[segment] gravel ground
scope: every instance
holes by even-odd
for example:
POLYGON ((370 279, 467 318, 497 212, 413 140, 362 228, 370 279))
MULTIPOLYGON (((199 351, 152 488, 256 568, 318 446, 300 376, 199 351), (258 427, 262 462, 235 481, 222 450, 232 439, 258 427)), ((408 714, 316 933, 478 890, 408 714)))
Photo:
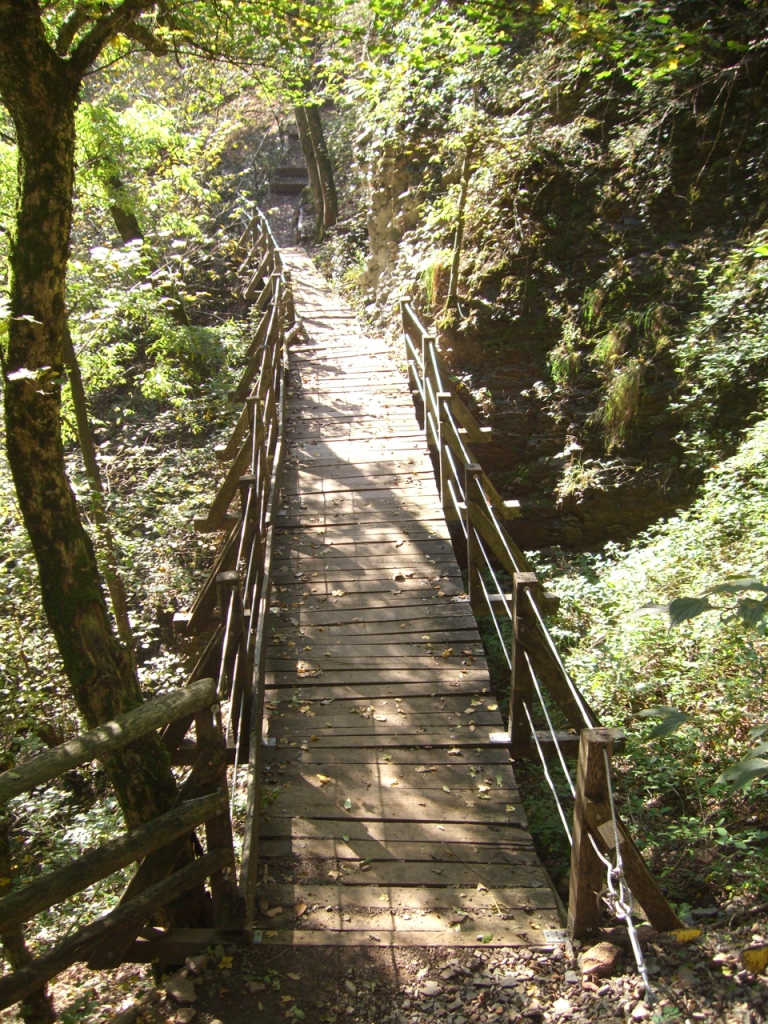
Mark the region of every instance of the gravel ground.
POLYGON ((744 950, 768 945, 768 922, 763 918, 731 929, 725 921, 682 945, 673 935, 650 935, 643 945, 656 999, 649 1007, 624 934, 611 932, 612 943, 626 945, 607 977, 584 974, 586 947, 563 942, 548 954, 527 949, 375 948, 254 947, 246 950, 218 947, 194 970, 180 972, 181 990, 174 999, 162 988, 146 990, 142 1008, 130 998, 113 1004, 113 1012, 99 1017, 129 1024, 262 1024, 279 1021, 327 1024, 469 1024, 584 1021, 608 1024, 711 1021, 726 1024, 755 1024, 768 1020, 768 976, 747 971, 741 959, 744 950))

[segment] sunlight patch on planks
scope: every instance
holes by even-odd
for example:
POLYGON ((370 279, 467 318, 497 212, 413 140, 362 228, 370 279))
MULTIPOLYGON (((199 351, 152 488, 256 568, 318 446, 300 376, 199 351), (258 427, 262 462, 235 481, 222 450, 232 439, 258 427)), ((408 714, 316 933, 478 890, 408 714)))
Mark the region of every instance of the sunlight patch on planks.
POLYGON ((280 945, 551 945, 551 929, 560 928, 556 897, 534 851, 508 755, 488 740, 504 726, 489 686, 487 664, 442 513, 429 454, 415 418, 407 384, 381 342, 365 337, 301 250, 287 250, 283 257, 293 276, 297 312, 306 325, 310 342, 293 347, 287 433, 290 439, 274 553, 274 580, 266 670, 267 746, 265 756, 256 941, 280 945))

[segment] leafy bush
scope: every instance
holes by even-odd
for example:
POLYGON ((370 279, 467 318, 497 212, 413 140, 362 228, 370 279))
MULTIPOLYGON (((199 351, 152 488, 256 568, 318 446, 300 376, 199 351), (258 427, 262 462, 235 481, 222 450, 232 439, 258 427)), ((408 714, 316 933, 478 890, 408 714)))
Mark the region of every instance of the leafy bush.
POLYGON ((768 420, 762 420, 746 433, 736 453, 712 470, 698 499, 688 510, 648 531, 626 549, 610 544, 599 554, 569 557, 562 553, 538 562, 563 600, 554 631, 566 651, 570 669, 605 723, 626 728, 629 734, 627 757, 620 763, 627 810, 663 873, 680 857, 679 841, 690 843, 681 872, 672 881, 681 893, 687 884, 703 898, 740 892, 765 893, 766 833, 757 825, 768 808, 768 779, 757 779, 744 794, 730 793, 718 776, 747 751, 751 731, 767 719, 768 642, 736 616, 724 622, 710 615, 684 621, 673 630, 660 618, 636 615, 643 604, 668 602, 681 594, 702 592, 734 576, 765 578, 768 559, 768 420), (687 725, 663 739, 647 742, 656 718, 643 718, 642 711, 662 707, 679 709, 689 720, 687 725), (696 863, 709 865, 704 881, 696 881, 696 863))

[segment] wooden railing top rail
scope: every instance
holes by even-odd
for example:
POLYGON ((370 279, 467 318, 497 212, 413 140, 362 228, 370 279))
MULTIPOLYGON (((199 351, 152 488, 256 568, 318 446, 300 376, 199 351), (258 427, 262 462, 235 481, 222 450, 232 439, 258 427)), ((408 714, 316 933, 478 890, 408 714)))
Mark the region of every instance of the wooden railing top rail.
MULTIPOLYGON (((606 793, 610 792, 609 756, 624 740, 622 731, 600 729, 598 719, 567 670, 544 617, 553 600, 545 594, 530 565, 507 531, 506 522, 519 512, 517 502, 503 501, 475 456, 471 446, 488 442, 491 430, 478 424, 450 383, 450 372, 438 351, 436 339, 420 321, 410 302, 401 302, 404 343, 412 392, 421 410, 425 439, 438 456, 440 497, 446 519, 454 528, 454 538, 466 557, 469 602, 477 616, 489 618, 511 675, 507 731, 491 734, 490 741, 508 747, 512 757, 540 757, 572 850, 570 928, 576 938, 595 930, 600 914, 594 894, 601 889, 612 840, 607 831, 606 793), (546 764, 549 758, 557 758, 574 799, 572 828, 546 764), (565 758, 580 755, 575 785, 565 758), (569 726, 568 731, 558 729, 551 713, 552 704, 569 726), (499 568, 507 574, 512 584, 502 585, 499 568), (541 729, 534 720, 538 717, 546 727, 541 729)), ((678 920, 651 875, 623 825, 617 821, 611 826, 620 837, 624 860, 616 861, 652 923, 661 930, 676 927, 678 920)))
POLYGON ((47 783, 66 772, 123 747, 185 715, 193 714, 216 701, 216 685, 213 679, 199 679, 191 686, 162 695, 117 718, 37 755, 0 775, 0 804, 36 786, 47 783))

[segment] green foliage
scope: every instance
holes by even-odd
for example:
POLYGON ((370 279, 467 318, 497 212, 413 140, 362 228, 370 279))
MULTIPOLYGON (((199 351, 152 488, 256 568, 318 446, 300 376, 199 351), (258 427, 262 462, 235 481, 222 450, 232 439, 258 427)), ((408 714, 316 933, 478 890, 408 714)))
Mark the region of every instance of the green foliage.
POLYGON ((672 819, 684 817, 691 847, 685 872, 677 877, 698 888, 705 884, 724 894, 765 891, 765 848, 752 822, 768 809, 768 783, 760 763, 766 750, 759 744, 744 756, 746 742, 759 739, 765 729, 768 652, 765 639, 749 623, 743 603, 764 592, 765 553, 768 549, 768 421, 762 420, 745 434, 736 453, 713 469, 697 501, 685 512, 651 529, 626 549, 609 544, 601 554, 557 558, 541 564, 563 601, 554 630, 567 656, 570 669, 605 723, 627 728, 630 736, 622 786, 639 833, 648 836, 648 850, 656 859, 660 871, 680 857, 672 819), (696 858, 709 865, 704 882, 696 881, 696 858), (740 796, 735 785, 748 781, 753 779, 748 797, 740 796), (723 619, 701 613, 716 603, 723 619), (635 614, 642 604, 663 615, 635 614), (663 745, 645 743, 655 735, 663 745), (682 599, 681 591, 702 596, 682 599))

